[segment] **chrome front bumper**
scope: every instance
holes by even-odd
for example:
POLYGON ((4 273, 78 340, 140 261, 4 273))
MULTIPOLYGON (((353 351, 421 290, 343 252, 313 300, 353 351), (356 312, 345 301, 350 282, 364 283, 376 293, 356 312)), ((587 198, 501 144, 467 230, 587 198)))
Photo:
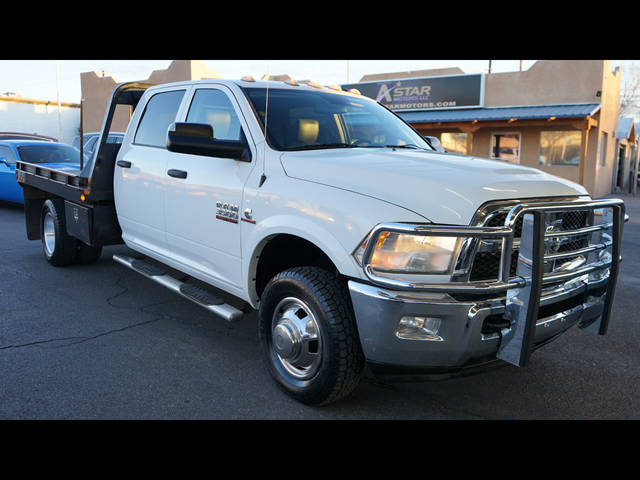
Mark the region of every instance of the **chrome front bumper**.
MULTIPOLYGON (((494 234, 504 238, 503 265, 509 265, 513 235, 511 230, 517 216, 524 215, 516 277, 509 277, 507 268, 501 268, 501 277, 498 282, 479 284, 416 284, 404 285, 373 275, 369 265, 363 266, 371 284, 352 280, 348 283, 363 350, 368 362, 372 365, 434 370, 445 372, 494 361, 498 359, 519 366, 526 364, 533 349, 555 337, 574 325, 604 335, 608 325, 620 258, 620 240, 624 218, 624 204, 618 200, 605 201, 582 201, 569 204, 520 204, 514 207, 505 227, 496 228, 494 234), (544 212, 561 208, 590 208, 610 211, 598 230, 611 232, 611 241, 584 252, 589 258, 588 266, 565 272, 544 274, 542 266, 545 260, 557 255, 544 255, 545 238, 557 236, 545 229, 544 212), (439 320, 438 334, 428 339, 407 339, 398 334, 399 321, 406 316, 427 317, 439 320), (601 251, 610 251, 610 260, 602 259, 601 251), (494 328, 486 328, 491 321, 494 328)), ((491 230, 486 228, 461 227, 459 236, 483 235, 491 230)), ((421 225, 423 231, 434 231, 421 225)), ((447 227, 447 235, 455 230, 447 227)), ((402 225, 404 231, 412 226, 402 225)))
MULTIPOLYGON (((495 333, 482 333, 488 319, 502 316, 506 313, 505 299, 494 299, 487 301, 457 301, 447 294, 433 294, 421 292, 397 292, 351 280, 348 284, 357 322, 362 347, 368 362, 379 365, 439 370, 456 369, 495 360, 503 336, 509 332, 509 327, 495 333), (437 333, 438 339, 430 340, 413 340, 402 338, 397 335, 398 324, 401 318, 408 315, 435 317, 441 320, 440 328, 437 333)), ((588 286, 584 283, 560 289, 540 298, 540 307, 551 307, 556 304, 571 303, 572 298, 579 304, 537 320, 533 340, 533 348, 549 340, 576 324, 586 324, 602 315, 604 304, 603 281, 588 286)))

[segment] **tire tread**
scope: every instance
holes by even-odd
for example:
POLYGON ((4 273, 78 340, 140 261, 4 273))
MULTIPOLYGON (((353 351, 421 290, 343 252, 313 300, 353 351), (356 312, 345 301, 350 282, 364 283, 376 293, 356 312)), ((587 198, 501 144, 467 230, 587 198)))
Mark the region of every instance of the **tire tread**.
POLYGON ((270 288, 282 282, 293 282, 302 286, 318 303, 329 321, 328 327, 331 332, 332 345, 337 357, 336 373, 332 377, 331 385, 321 391, 313 391, 293 395, 306 404, 322 405, 334 402, 350 394, 359 383, 364 367, 364 359, 351 303, 346 286, 335 274, 319 267, 302 266, 289 269, 278 274, 270 281, 265 290, 263 298, 268 294, 270 288))

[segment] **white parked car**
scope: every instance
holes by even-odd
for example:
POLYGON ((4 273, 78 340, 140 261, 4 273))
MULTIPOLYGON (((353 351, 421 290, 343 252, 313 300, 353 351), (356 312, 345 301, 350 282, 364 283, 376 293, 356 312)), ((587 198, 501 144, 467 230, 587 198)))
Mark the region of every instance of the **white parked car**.
POLYGON ((40 170, 34 165, 20 162, 16 176, 23 187, 28 239, 42 239, 45 258, 55 266, 96 261, 103 246, 124 242, 140 256, 114 255, 114 259, 232 322, 257 308, 259 337, 269 373, 288 393, 304 403, 319 404, 335 401, 353 391, 367 363, 374 373, 420 373, 453 375, 499 363, 526 364, 532 351, 575 325, 604 334, 607 330, 618 269, 624 206, 621 200, 592 200, 582 186, 532 168, 437 151, 414 129, 381 105, 356 93, 318 86, 244 79, 240 81, 204 80, 151 86, 139 83, 122 84, 114 90, 104 126, 107 132, 117 103, 130 103, 135 109, 121 145, 105 142, 79 175, 40 170))

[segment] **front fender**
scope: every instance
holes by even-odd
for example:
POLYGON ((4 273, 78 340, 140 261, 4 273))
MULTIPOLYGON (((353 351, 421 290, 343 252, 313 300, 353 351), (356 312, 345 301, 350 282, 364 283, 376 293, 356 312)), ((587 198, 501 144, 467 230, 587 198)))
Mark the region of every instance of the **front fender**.
POLYGON ((251 285, 255 275, 259 257, 265 245, 275 236, 281 234, 287 234, 299 237, 312 243, 324 252, 334 264, 342 275, 357 278, 361 277, 362 271, 353 258, 336 237, 327 229, 306 217, 295 215, 276 215, 268 218, 252 226, 243 226, 246 232, 244 246, 243 259, 243 278, 247 279, 246 287, 252 304, 256 303, 257 299, 251 285))

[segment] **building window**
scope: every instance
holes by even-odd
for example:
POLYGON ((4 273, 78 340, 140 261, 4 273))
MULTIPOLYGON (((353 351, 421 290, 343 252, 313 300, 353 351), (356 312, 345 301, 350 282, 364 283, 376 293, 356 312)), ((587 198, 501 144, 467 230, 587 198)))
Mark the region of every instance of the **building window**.
POLYGON ((600 166, 605 166, 606 162, 607 143, 607 139, 608 135, 606 132, 602 132, 602 133, 599 144, 598 145, 598 150, 597 154, 599 161, 600 166))
POLYGON ((467 133, 460 133, 446 132, 441 134, 440 140, 443 147, 449 152, 454 152, 463 154, 467 154, 467 133))
POLYGON ((506 161, 513 163, 519 163, 520 143, 520 133, 493 133, 491 143, 490 158, 506 161))
POLYGON ((580 161, 580 154, 581 140, 582 136, 580 131, 542 131, 540 135, 539 156, 539 165, 579 165, 580 161))

